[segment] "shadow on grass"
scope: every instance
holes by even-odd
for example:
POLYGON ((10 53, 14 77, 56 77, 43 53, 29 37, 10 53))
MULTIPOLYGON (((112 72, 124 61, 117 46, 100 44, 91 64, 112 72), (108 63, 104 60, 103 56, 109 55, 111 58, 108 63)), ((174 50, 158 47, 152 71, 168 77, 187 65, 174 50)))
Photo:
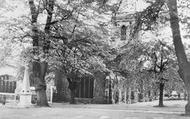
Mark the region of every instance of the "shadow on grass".
MULTIPOLYGON (((45 106, 33 105, 33 108, 51 108, 51 106, 49 105, 45 106)), ((29 106, 29 108, 30 108, 30 107, 29 106)))
POLYGON ((188 114, 180 114, 180 116, 189 117, 190 117, 190 115, 188 114))
POLYGON ((162 106, 156 105, 152 107, 162 107, 160 108, 165 107, 169 107, 164 105, 162 106))

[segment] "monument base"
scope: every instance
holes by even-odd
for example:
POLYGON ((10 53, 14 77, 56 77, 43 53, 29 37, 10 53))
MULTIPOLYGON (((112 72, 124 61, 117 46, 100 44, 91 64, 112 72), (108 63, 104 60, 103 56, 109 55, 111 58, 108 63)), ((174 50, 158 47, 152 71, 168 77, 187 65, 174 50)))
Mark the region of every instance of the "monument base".
POLYGON ((20 100, 18 104, 19 107, 31 107, 32 105, 31 101, 32 95, 30 94, 20 94, 20 100))

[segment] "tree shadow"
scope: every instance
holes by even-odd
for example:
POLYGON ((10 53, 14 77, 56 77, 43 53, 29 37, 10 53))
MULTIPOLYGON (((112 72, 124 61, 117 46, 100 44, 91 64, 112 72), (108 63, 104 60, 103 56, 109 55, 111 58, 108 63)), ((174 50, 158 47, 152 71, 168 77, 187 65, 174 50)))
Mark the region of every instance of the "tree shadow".
POLYGON ((190 114, 180 114, 180 116, 189 117, 190 117, 190 114))
POLYGON ((162 106, 156 105, 152 107, 169 107, 165 105, 162 106))

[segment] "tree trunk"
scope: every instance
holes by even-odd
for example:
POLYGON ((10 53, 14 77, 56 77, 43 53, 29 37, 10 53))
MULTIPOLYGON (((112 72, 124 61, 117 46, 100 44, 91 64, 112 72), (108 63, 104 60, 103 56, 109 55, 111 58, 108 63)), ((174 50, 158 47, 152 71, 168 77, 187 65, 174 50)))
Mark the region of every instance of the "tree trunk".
POLYGON ((185 107, 185 114, 190 115, 190 87, 186 87, 186 89, 188 93, 187 102, 188 100, 188 102, 185 107))
MULTIPOLYGON (((45 77, 47 70, 48 65, 46 61, 41 62, 39 58, 38 59, 39 51, 39 36, 37 24, 38 14, 39 16, 39 11, 35 5, 34 2, 34 0, 28 0, 29 2, 30 10, 31 14, 31 18, 32 34, 33 44, 33 48, 34 58, 35 56, 33 63, 33 71, 34 79, 36 80, 35 82, 37 97, 37 105, 40 106, 48 106, 47 98, 46 93, 46 86, 45 77)), ((53 8, 54 4, 54 0, 49 0, 47 6, 47 14, 48 12, 45 28, 45 40, 43 44, 43 51, 45 54, 48 53, 49 47, 49 39, 47 36, 49 35, 50 25, 52 18, 53 8)))
POLYGON ((70 90, 71 92, 71 99, 70 104, 76 104, 75 97, 75 90, 70 90))
POLYGON ((39 54, 39 40, 37 24, 38 12, 38 10, 37 10, 33 0, 29 0, 30 9, 31 13, 32 21, 31 19, 32 31, 33 47, 33 53, 35 57, 33 63, 33 74, 35 81, 35 85, 37 96, 37 105, 40 106, 48 106, 46 92, 46 86, 44 78, 45 76, 46 68, 48 67, 44 66, 47 64, 42 64, 42 68, 41 65, 40 60, 37 58, 39 54))
POLYGON ((33 72, 38 75, 35 76, 37 80, 36 82, 36 86, 37 100, 37 105, 40 106, 49 106, 48 104, 46 92, 46 87, 45 76, 47 68, 47 66, 46 62, 42 62, 41 64, 38 62, 37 62, 34 64, 32 65, 39 66, 39 69, 35 69, 38 67, 36 67, 32 69, 37 71, 35 72, 34 70, 33 72))
POLYGON ((71 99, 70 103, 73 104, 75 104, 75 98, 76 94, 75 96, 76 92, 77 87, 78 89, 78 84, 75 79, 73 82, 71 78, 67 78, 67 79, 69 83, 69 87, 68 87, 70 90, 71 95, 71 99))
MULTIPOLYGON (((184 47, 182 43, 180 31, 179 25, 179 21, 177 7, 177 0, 168 0, 167 4, 169 8, 170 16, 170 21, 173 37, 173 41, 175 48, 175 50, 178 62, 179 68, 179 73, 180 77, 183 79, 187 92, 189 98, 190 95, 190 65, 188 61, 187 62, 187 58, 185 52, 184 47)), ((190 115, 190 100, 188 97, 188 102, 186 106, 185 107, 185 113, 186 115, 190 115)))
POLYGON ((159 105, 157 106, 162 107, 164 106, 163 101, 163 95, 164 87, 164 83, 160 83, 159 86, 159 92, 160 90, 159 99, 159 105))
POLYGON ((47 89, 42 88, 44 89, 38 90, 36 91, 37 95, 37 105, 40 106, 44 106, 48 107, 49 106, 47 101, 46 90, 47 89))
POLYGON ((109 102, 107 103, 112 104, 112 88, 111 77, 109 80, 109 94, 108 99, 109 97, 109 102))

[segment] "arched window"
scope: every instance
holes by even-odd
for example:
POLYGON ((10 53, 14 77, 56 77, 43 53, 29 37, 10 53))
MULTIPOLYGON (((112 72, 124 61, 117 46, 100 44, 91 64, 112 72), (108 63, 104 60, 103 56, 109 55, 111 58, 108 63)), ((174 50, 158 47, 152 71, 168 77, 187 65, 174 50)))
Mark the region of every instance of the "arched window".
POLYGON ((122 25, 121 30, 121 40, 126 40, 126 31, 127 27, 124 25, 122 25))

